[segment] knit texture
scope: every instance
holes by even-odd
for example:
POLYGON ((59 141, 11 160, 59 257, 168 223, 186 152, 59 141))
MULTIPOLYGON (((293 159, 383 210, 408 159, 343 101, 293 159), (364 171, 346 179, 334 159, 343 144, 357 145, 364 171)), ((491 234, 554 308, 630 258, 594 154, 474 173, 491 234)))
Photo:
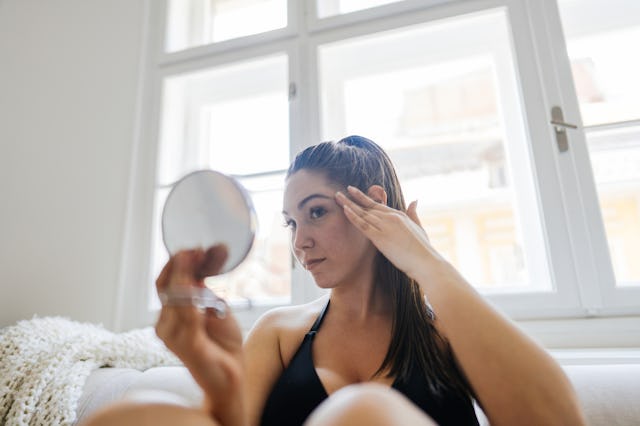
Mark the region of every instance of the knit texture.
POLYGON ((113 333, 98 325, 87 323, 80 323, 59 317, 36 318, 20 321, 15 325, 0 330, 0 425, 71 425, 75 422, 77 405, 87 378, 94 369, 102 367, 134 368, 142 371, 152 367, 164 365, 180 365, 179 361, 155 335, 151 328, 139 329, 123 333, 113 333))

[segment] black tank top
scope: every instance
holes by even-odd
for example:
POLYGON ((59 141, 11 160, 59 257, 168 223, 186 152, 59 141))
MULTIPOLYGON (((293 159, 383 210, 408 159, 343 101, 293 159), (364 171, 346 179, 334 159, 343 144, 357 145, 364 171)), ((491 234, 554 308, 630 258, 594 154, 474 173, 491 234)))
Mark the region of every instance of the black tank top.
MULTIPOLYGON (((319 329, 329 306, 329 301, 325 306, 301 344, 288 366, 276 382, 266 402, 261 421, 262 426, 301 426, 314 409, 328 397, 327 393, 315 370, 312 354, 312 342, 319 329)), ((435 395, 431 393, 425 377, 417 371, 410 375, 410 379, 404 382, 396 379, 391 386, 406 396, 441 426, 448 425, 478 425, 472 402, 469 397, 463 397, 453 392, 435 395)))

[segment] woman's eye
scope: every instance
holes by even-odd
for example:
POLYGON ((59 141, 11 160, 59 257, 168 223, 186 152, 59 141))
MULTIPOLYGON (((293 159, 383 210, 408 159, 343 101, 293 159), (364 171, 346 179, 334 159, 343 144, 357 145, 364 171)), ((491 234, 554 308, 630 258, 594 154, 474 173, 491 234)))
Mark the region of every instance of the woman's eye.
POLYGON ((294 229, 295 227, 295 223, 293 220, 289 219, 285 219, 283 225, 284 227, 294 229))
POLYGON ((326 211, 324 208, 320 207, 315 207, 310 209, 310 217, 313 219, 317 219, 323 216, 326 212, 326 211))

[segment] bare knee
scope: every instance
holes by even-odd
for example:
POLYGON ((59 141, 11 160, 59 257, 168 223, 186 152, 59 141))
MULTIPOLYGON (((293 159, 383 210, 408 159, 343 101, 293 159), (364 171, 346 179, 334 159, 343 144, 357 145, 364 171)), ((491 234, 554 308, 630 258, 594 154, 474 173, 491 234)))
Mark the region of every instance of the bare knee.
POLYGON ((336 392, 315 410, 307 421, 306 426, 316 426, 329 424, 334 425, 342 425, 365 424, 373 426, 381 425, 404 425, 408 424, 429 426, 436 425, 427 415, 396 390, 383 385, 368 383, 363 384, 351 385, 336 392))
POLYGON ((145 404, 126 402, 121 402, 102 409, 92 415, 85 421, 81 423, 81 426, 110 426, 114 425, 123 426, 146 425, 171 425, 182 424, 192 426, 219 426, 219 424, 208 416, 203 411, 176 405, 164 404, 145 404))

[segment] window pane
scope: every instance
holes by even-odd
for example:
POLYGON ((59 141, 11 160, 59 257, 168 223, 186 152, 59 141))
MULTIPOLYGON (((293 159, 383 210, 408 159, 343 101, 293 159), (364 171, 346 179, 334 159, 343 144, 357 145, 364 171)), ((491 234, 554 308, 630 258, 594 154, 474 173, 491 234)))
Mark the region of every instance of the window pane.
POLYGON ((272 92, 243 99, 218 102, 205 108, 206 139, 210 141, 211 153, 209 161, 212 167, 219 170, 226 170, 230 173, 240 175, 256 173, 286 168, 288 159, 288 120, 284 119, 283 114, 288 114, 288 102, 285 94, 281 92, 272 92), (273 120, 275 115, 279 116, 277 121, 273 120))
POLYGON ((289 152, 288 119, 288 75, 287 60, 284 54, 242 63, 217 67, 195 73, 166 78, 164 86, 163 113, 161 128, 158 178, 161 185, 170 184, 188 172, 201 168, 214 168, 227 174, 240 175, 260 173, 286 169, 288 165, 289 152))
POLYGON ((610 130, 590 130, 586 135, 600 203, 617 285, 622 286, 634 285, 640 287, 640 263, 637 258, 640 251, 640 125, 625 128, 610 130))
POLYGON ((640 119, 640 57, 637 53, 640 42, 640 2, 633 0, 561 0, 559 4, 577 93, 584 126, 640 119))
POLYGON ((348 13, 397 2, 401 1, 403 0, 317 0, 317 12, 319 18, 323 18, 336 15, 348 13))
POLYGON ((271 176, 246 179, 241 179, 242 183, 249 191, 257 213, 259 226, 255 242, 248 259, 235 270, 223 276, 208 278, 206 282, 217 293, 223 296, 232 303, 250 300, 252 304, 281 304, 290 303, 291 259, 291 253, 289 245, 289 233, 283 225, 283 221, 281 213, 282 208, 284 173, 278 173, 271 176))
POLYGON ((635 285, 640 287, 640 264, 637 260, 640 249, 640 99, 640 56, 634 53, 640 45, 640 3, 635 0, 582 0, 563 0, 559 4, 570 58, 596 184, 616 280, 619 286, 635 285))
POLYGON ((436 248, 458 268, 475 285, 487 291, 551 290, 527 147, 508 35, 506 16, 501 10, 485 14, 453 19, 322 46, 319 53, 322 103, 323 135, 325 139, 336 139, 349 134, 362 134, 380 143, 389 153, 397 167, 407 201, 419 198, 419 214, 436 248))
POLYGON ((167 25, 166 50, 172 52, 192 47, 260 33, 280 28, 287 27, 287 0, 169 0, 167 14, 167 25))
MULTIPOLYGON (((289 158, 288 107, 288 69, 286 56, 280 55, 246 62, 217 67, 195 73, 169 77, 165 80, 156 194, 156 223, 158 223, 162 205, 171 184, 187 173, 198 169, 209 168, 237 176, 250 193, 258 218, 259 232, 248 259, 234 271, 216 279, 209 279, 208 284, 229 297, 232 302, 271 303, 288 302, 290 295, 290 259, 287 236, 280 217, 284 179, 282 170, 287 167, 289 158)), ((161 243, 158 224, 153 262, 156 275, 166 260, 166 251, 161 243)))

